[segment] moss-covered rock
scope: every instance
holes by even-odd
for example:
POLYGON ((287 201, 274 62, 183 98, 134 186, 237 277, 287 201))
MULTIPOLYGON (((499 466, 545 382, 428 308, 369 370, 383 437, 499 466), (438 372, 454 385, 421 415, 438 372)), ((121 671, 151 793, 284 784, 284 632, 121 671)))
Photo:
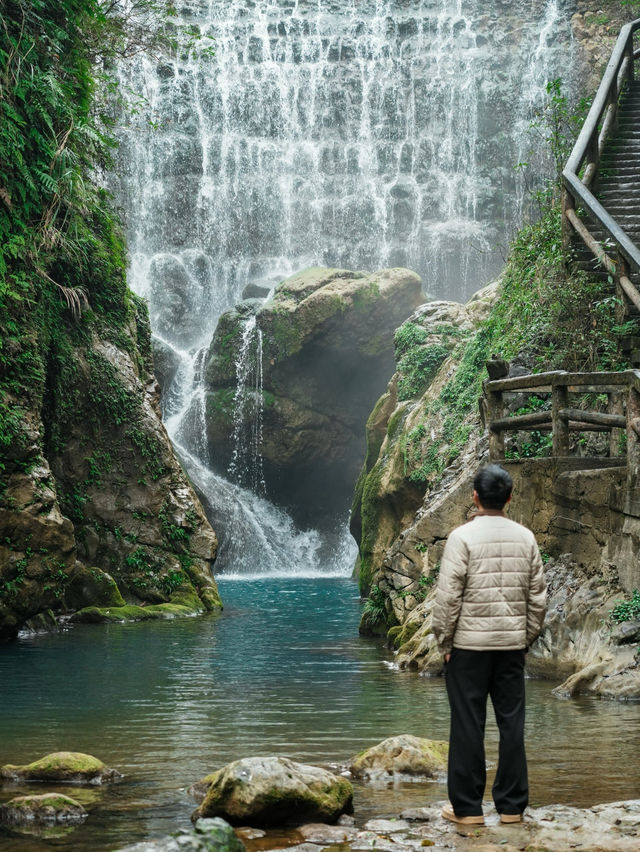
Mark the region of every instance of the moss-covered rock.
MULTIPOLYGON (((358 480, 352 505, 350 528, 359 546, 358 575, 361 592, 368 595, 374 583, 386 594, 386 627, 403 621, 404 599, 418 591, 423 565, 421 554, 416 553, 403 578, 398 578, 392 597, 380 574, 389 548, 403 530, 410 525, 429 485, 440 475, 447 461, 460 452, 456 429, 466 438, 469 433, 459 417, 453 424, 437 401, 450 385, 458 370, 465 344, 486 315, 497 294, 497 284, 476 293, 465 306, 454 302, 435 301, 422 305, 395 333, 396 372, 368 419, 366 430, 367 457, 358 480), (395 614, 392 598, 400 600, 395 614)), ((361 633, 371 632, 369 622, 362 620, 361 633)), ((473 411, 470 422, 478 422, 477 412, 473 411)))
POLYGON ((246 436, 245 446, 255 446, 255 439, 248 439, 259 421, 261 463, 268 497, 288 508, 299 523, 318 527, 327 515, 333 524, 342 507, 347 509, 362 458, 361 429, 393 366, 393 331, 420 302, 420 278, 406 269, 386 269, 372 274, 314 267, 281 282, 268 302, 245 301, 220 319, 210 349, 206 373, 208 388, 206 416, 209 442, 218 464, 225 469, 232 462, 239 480, 245 483, 242 460, 233 455, 246 436), (240 352, 244 354, 246 393, 236 396, 236 364, 240 362, 240 352), (261 370, 255 367, 261 350, 261 370))
POLYGON ((387 739, 354 757, 348 769, 355 777, 373 780, 402 776, 430 778, 442 775, 446 771, 448 752, 448 743, 440 741, 434 741, 409 735, 399 735, 387 739))
POLYGON ((124 606, 125 602, 115 581, 112 576, 96 567, 87 568, 79 565, 72 574, 64 590, 64 605, 69 610, 77 610, 88 605, 107 607, 116 606, 124 606))
POLYGON ((175 456, 160 417, 158 387, 153 374, 148 313, 144 301, 128 290, 126 246, 107 192, 91 180, 109 159, 109 148, 92 99, 98 88, 91 69, 111 64, 127 37, 116 17, 106 16, 99 3, 43 4, 36 16, 22 3, 4 5, 0 49, 13 85, 2 94, 6 110, 0 142, 0 161, 4 163, 0 207, 0 530, 0 640, 13 638, 34 616, 51 611, 55 615, 90 604, 112 605, 126 601, 168 602, 180 575, 207 607, 220 605, 211 569, 216 553, 217 540, 175 456), (90 577, 94 565, 109 573, 118 589, 104 577, 90 577))
POLYGON ((92 606, 81 609, 71 615, 69 621, 76 623, 106 623, 129 622, 192 616, 203 612, 210 607, 206 607, 204 603, 196 594, 175 595, 171 602, 142 606, 130 604, 124 604, 119 606, 101 607, 92 606))
POLYGON ((351 810, 353 790, 349 782, 321 768, 297 763, 282 757, 244 758, 229 764, 202 781, 200 787, 207 785, 207 791, 203 801, 193 815, 194 819, 204 816, 221 816, 232 824, 260 826, 276 825, 291 822, 301 823, 307 821, 335 822, 341 814, 351 810))
POLYGON ((72 752, 56 752, 45 756, 27 765, 20 766, 8 764, 0 767, 0 777, 5 780, 17 782, 63 782, 67 784, 85 784, 98 785, 119 780, 124 776, 116 770, 106 767, 102 761, 88 754, 72 752))
POLYGON ((83 822, 89 814, 80 803, 65 795, 57 793, 46 793, 46 794, 15 797, 0 806, 0 824, 11 826, 58 823, 75 824, 83 822))

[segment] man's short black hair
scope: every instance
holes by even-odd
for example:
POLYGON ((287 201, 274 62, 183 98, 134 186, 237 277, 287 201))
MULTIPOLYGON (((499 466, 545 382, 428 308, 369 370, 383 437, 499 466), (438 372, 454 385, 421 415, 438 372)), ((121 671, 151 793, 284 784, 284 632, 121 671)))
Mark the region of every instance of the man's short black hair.
POLYGON ((512 478, 506 470, 497 464, 490 464, 480 469, 475 475, 473 485, 478 495, 479 501, 483 508, 502 510, 511 495, 513 485, 512 478))

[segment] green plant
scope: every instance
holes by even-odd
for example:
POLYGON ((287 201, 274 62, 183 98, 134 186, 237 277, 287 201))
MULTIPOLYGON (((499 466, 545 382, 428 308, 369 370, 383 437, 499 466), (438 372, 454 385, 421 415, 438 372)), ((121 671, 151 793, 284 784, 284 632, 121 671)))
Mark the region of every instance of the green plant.
POLYGON ((369 595, 364 604, 362 612, 362 619, 368 626, 373 627, 385 621, 386 617, 385 600, 384 592, 376 585, 372 585, 369 595))
POLYGON ((161 578, 161 584, 164 591, 169 595, 176 591, 183 583, 186 579, 182 571, 176 570, 171 570, 166 575, 161 578))
POLYGON ((637 619, 640 619, 640 591, 636 588, 632 593, 630 597, 616 604, 608 616, 612 622, 619 623, 637 619))

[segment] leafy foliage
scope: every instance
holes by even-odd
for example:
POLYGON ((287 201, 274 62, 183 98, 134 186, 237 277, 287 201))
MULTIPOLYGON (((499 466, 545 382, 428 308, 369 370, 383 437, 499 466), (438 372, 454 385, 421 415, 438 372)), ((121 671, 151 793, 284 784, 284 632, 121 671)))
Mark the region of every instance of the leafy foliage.
POLYGON ((622 601, 615 605, 609 616, 611 620, 616 623, 621 623, 637 619, 640 619, 640 591, 636 588, 628 599, 622 601))
POLYGON ((362 620, 368 627, 372 628, 379 624, 384 622, 386 618, 385 597, 381 589, 376 585, 372 586, 368 597, 364 604, 362 614, 362 620))

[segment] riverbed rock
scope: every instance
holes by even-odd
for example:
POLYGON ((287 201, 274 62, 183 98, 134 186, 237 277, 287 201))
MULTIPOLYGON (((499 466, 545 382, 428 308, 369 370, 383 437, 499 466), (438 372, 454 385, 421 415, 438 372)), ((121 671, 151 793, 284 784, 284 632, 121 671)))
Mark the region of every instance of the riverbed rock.
POLYGON ((47 755, 29 764, 20 766, 8 764, 0 767, 0 777, 5 780, 16 782, 55 782, 68 784, 99 785, 120 780, 124 777, 121 773, 114 769, 107 768, 104 763, 91 755, 74 752, 55 752, 47 755))
POLYGON ((220 318, 211 346, 206 370, 208 438, 212 453, 223 470, 231 465, 234 478, 252 487, 250 448, 258 445, 260 472, 268 497, 287 508, 300 524, 318 526, 346 510, 362 459, 362 429, 370 410, 393 370, 393 331, 420 304, 420 278, 410 270, 396 268, 370 273, 312 267, 280 283, 268 302, 246 301, 220 318), (235 393, 241 376, 247 384, 244 395, 235 393))
POLYGON ((270 757, 248 758, 234 761, 208 777, 208 789, 204 799, 192 818, 219 816, 236 825, 266 826, 292 822, 303 822, 310 819, 333 823, 343 813, 352 810, 353 788, 347 780, 321 768, 297 763, 285 757, 270 757))
POLYGON ((124 847, 118 852, 245 852, 245 847, 241 840, 237 837, 230 825, 219 817, 212 819, 198 819, 192 831, 183 830, 171 836, 155 840, 145 841, 124 847))
POLYGON ((88 814, 84 807, 78 802, 68 796, 58 793, 48 793, 39 795, 28 795, 13 798, 0 806, 0 823, 9 826, 17 826, 35 824, 47 824, 56 823, 77 824, 82 822, 87 818, 88 814))
POLYGON ((383 779, 404 778, 432 778, 446 772, 448 746, 446 742, 429 740, 411 735, 398 735, 385 740, 354 757, 348 768, 355 777, 378 781, 383 779))

